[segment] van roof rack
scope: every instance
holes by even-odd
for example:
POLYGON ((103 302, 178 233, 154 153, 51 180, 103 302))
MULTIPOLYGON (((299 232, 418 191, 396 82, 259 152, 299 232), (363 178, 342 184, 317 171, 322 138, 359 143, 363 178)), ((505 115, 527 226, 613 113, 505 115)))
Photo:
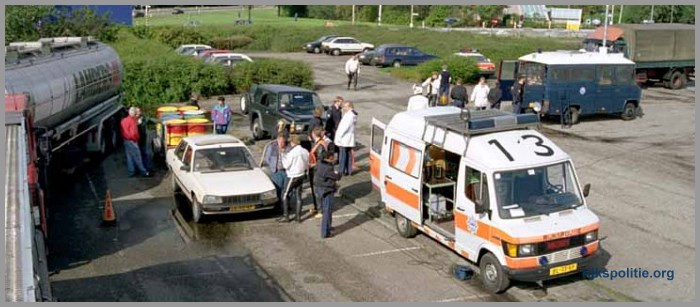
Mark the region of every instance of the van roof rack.
POLYGON ((426 122, 430 125, 467 136, 506 131, 531 128, 539 128, 540 123, 538 114, 518 114, 497 110, 472 110, 464 109, 459 113, 429 116, 425 117, 426 122))

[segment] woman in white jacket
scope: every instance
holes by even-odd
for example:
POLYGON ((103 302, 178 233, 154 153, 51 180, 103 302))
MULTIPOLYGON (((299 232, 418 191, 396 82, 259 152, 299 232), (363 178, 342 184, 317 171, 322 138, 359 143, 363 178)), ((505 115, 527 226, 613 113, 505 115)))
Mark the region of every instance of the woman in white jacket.
POLYGON ((488 94, 490 90, 489 86, 487 85, 484 77, 481 77, 478 84, 473 89, 471 97, 471 101, 474 101, 477 110, 484 110, 489 106, 488 98, 488 94))
POLYGON ((343 115, 336 132, 334 142, 339 151, 339 162, 340 164, 339 169, 342 175, 352 175, 352 151, 355 146, 355 128, 357 116, 353 109, 352 103, 349 101, 345 101, 342 107, 343 115))
POLYGON ((427 92, 429 101, 429 105, 432 107, 435 106, 438 100, 438 93, 441 81, 441 77, 437 71, 433 71, 430 77, 425 80, 422 84, 423 87, 427 87, 427 92))

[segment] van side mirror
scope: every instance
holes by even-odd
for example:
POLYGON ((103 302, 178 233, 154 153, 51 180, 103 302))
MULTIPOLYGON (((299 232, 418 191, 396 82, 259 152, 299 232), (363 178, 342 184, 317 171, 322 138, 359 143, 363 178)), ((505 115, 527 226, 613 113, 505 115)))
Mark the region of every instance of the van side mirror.
POLYGON ((484 206, 481 200, 475 200, 475 213, 480 214, 486 213, 488 215, 489 221, 491 218, 491 213, 492 213, 490 209, 484 206))
POLYGON ((588 183, 584 185, 583 193, 584 197, 587 197, 589 194, 591 185, 592 184, 588 183))
POLYGON ((181 165, 180 170, 182 171, 189 172, 189 166, 187 165, 181 165))

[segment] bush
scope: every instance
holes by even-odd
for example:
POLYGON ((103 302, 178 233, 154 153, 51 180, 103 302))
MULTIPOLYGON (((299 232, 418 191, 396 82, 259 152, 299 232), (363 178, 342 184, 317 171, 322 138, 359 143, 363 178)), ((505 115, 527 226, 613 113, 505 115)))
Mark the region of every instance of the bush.
POLYGON ((310 65, 300 61, 281 59, 255 59, 255 62, 247 62, 239 64, 231 71, 230 76, 231 84, 236 92, 240 93, 249 90, 252 84, 282 84, 301 87, 311 89, 313 88, 313 71, 310 65))
POLYGON ((479 70, 474 60, 467 58, 453 55, 444 58, 431 60, 418 65, 417 70, 420 75, 420 79, 416 81, 422 81, 430 77, 433 71, 441 72, 442 68, 442 65, 447 65, 448 69, 450 72, 453 80, 462 79, 464 83, 474 83, 478 80, 479 74, 479 70))
POLYGON ((244 47, 248 45, 253 42, 253 39, 247 36, 243 35, 235 35, 237 36, 226 37, 222 38, 222 37, 212 39, 210 44, 213 48, 218 49, 232 50, 244 47))
POLYGON ((210 41, 210 38, 198 30, 184 27, 160 27, 158 28, 154 28, 150 38, 154 39, 159 42, 168 45, 174 49, 183 44, 188 44, 205 43, 210 41))

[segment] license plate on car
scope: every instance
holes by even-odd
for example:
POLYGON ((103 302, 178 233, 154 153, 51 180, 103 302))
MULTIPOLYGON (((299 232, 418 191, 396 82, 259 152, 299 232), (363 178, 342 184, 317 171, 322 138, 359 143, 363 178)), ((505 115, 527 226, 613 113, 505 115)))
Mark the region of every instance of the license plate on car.
POLYGON ((572 264, 556 267, 554 267, 550 269, 550 274, 548 275, 552 276, 566 273, 574 271, 577 269, 577 263, 572 263, 572 264))
POLYGON ((254 205, 240 205, 236 206, 230 207, 229 211, 231 212, 235 212, 250 211, 255 209, 257 207, 254 205))

